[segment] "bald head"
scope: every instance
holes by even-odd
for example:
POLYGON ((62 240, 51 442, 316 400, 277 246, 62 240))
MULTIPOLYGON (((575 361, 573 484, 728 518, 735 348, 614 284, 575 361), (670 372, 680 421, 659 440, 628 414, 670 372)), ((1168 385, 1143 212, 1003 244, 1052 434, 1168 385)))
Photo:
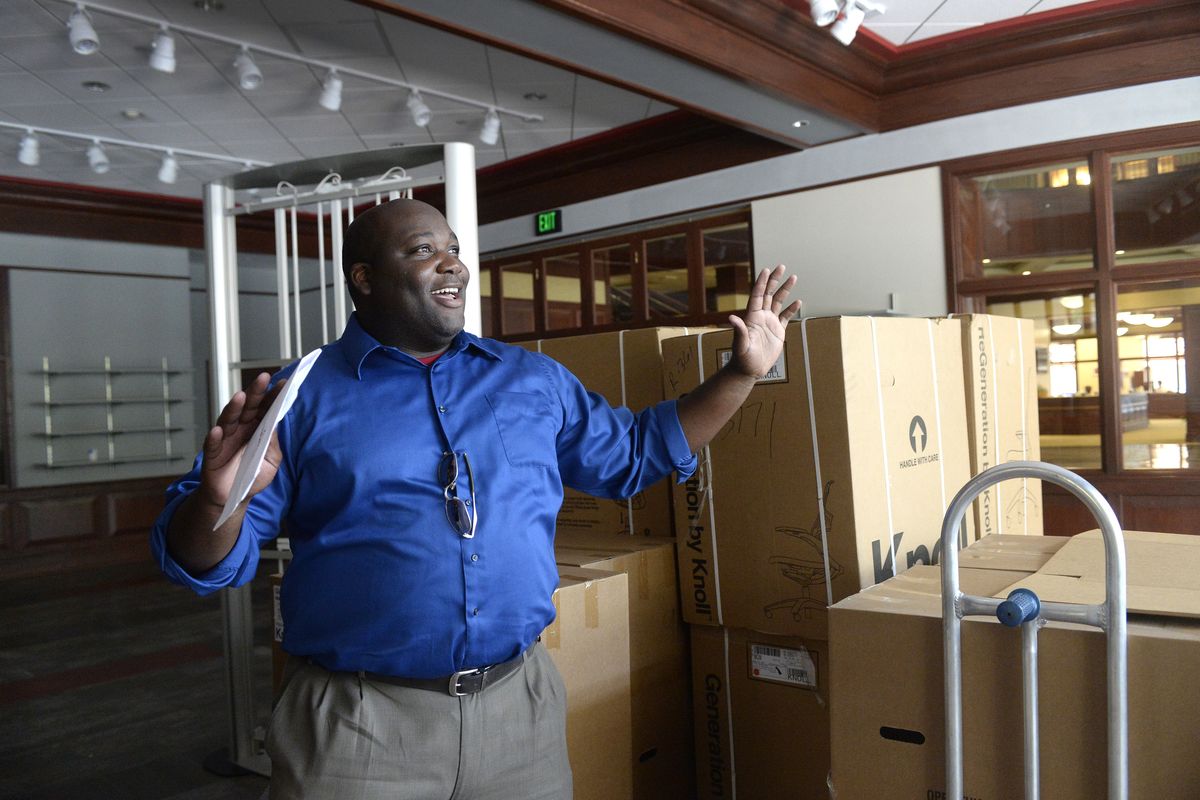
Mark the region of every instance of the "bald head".
POLYGON ((373 265, 378 263, 384 250, 396 235, 406 230, 411 223, 431 213, 441 217, 441 213, 431 205, 418 200, 401 198, 377 205, 357 216, 345 232, 342 251, 342 267, 353 300, 358 304, 361 299, 350 276, 355 264, 363 263, 373 265))

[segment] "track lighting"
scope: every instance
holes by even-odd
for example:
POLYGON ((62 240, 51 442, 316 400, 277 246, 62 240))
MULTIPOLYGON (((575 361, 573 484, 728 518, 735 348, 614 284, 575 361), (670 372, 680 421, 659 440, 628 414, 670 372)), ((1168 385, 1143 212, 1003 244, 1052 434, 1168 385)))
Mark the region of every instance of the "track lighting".
POLYGON ((330 111, 339 111, 342 100, 343 81, 337 74, 336 70, 330 68, 322 84, 322 91, 319 100, 320 105, 330 111))
POLYGON ((243 46, 234 62, 234 66, 237 71, 240 88, 244 90, 255 90, 262 84, 262 74, 247 48, 243 46))
POLYGON ((882 14, 887 10, 884 5, 868 0, 848 0, 844 10, 844 16, 832 24, 831 33, 838 41, 847 46, 853 41, 859 28, 868 14, 882 14))
POLYGON ((500 131, 500 122, 498 114, 494 108, 489 108, 484 118, 479 134, 479 139, 482 143, 490 146, 496 144, 498 140, 500 131))
POLYGON ((810 0, 810 10, 813 21, 818 25, 823 27, 831 24, 836 20, 840 12, 840 3, 836 0, 810 0))
POLYGON ((168 29, 164 25, 153 38, 149 60, 149 65, 155 70, 166 73, 174 73, 176 68, 175 49, 175 41, 168 29))
POLYGON ((94 172, 98 174, 104 174, 108 172, 110 168, 110 163, 103 147, 98 140, 94 140, 92 145, 88 148, 87 153, 89 165, 94 172))
POLYGON ((159 181, 165 184, 175 184, 178 173, 178 162, 172 150, 168 150, 164 156, 157 175, 159 181))
POLYGON ((339 110, 344 76, 350 75, 357 79, 409 91, 407 106, 417 126, 426 127, 433 116, 422 98, 422 93, 486 111, 488 116, 481 132, 485 141, 497 142, 499 135, 499 114, 506 114, 531 122, 542 122, 544 117, 472 98, 432 89, 424 89, 394 78, 309 58, 296 53, 226 36, 212 31, 181 24, 89 0, 49 0, 74 7, 68 21, 70 43, 75 51, 84 55, 99 50, 99 42, 90 16, 100 13, 157 27, 149 60, 153 69, 169 73, 175 70, 175 37, 180 35, 220 42, 238 50, 233 63, 239 86, 244 92, 260 88, 264 75, 255 63, 254 56, 266 56, 275 60, 296 62, 326 71, 319 100, 322 106, 331 110, 339 110))
POLYGON ((411 114, 414 124, 423 128, 427 126, 431 121, 432 113, 429 107, 423 100, 419 91, 413 90, 410 93, 406 102, 406 106, 411 114))
POLYGON ((68 20, 68 32, 71 45, 75 52, 82 55, 89 55, 99 50, 99 42, 97 34, 83 5, 78 3, 68 20))
POLYGON ((20 164, 27 166, 36 166, 40 163, 39 142, 37 137, 31 129, 21 139, 18 152, 18 160, 20 164))

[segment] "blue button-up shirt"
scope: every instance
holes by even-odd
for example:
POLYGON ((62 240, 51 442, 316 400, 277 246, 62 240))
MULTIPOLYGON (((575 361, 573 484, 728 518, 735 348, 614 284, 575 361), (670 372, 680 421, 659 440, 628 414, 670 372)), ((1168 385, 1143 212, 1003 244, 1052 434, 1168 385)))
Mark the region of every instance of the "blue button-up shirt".
MULTIPOLYGON (((683 479, 696 468, 671 400, 634 414, 586 391, 571 373, 548 357, 463 332, 431 367, 374 339, 352 317, 341 339, 325 347, 278 429, 283 459, 274 481, 249 503, 240 534, 230 554, 204 575, 190 575, 169 556, 164 533, 176 508, 199 484, 200 456, 189 474, 169 486, 167 506, 152 531, 152 548, 166 576, 203 594, 252 579, 261 546, 278 535, 285 521, 293 555, 281 589, 285 651, 311 658, 331 670, 362 670, 409 677, 433 677, 510 659, 530 645, 555 616, 551 596, 558 583, 552 541, 564 484, 598 496, 627 498, 676 469, 683 479), (438 465, 446 451, 465 452, 472 468, 478 521, 475 538, 463 538, 448 521, 438 465)), ((469 484, 461 458, 458 497, 469 497, 469 484)))

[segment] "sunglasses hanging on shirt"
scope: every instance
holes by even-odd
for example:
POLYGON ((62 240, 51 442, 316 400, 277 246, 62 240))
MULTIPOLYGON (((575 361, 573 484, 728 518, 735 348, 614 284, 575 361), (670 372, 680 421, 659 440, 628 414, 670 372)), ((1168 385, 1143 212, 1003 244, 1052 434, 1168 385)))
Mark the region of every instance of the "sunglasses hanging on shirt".
POLYGON ((442 484, 447 519, 458 534, 464 538, 474 538, 478 519, 472 469, 466 451, 456 452, 444 452, 438 471, 438 480, 442 484), (457 485, 460 477, 458 462, 460 454, 465 465, 470 499, 459 498, 457 485))

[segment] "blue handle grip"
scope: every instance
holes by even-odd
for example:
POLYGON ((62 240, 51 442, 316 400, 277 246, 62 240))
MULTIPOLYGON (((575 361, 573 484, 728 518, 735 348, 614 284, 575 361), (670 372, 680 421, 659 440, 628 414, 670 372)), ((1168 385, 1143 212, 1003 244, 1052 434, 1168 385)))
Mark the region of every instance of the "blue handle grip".
POLYGON ((1000 622, 1009 627, 1018 627, 1028 621, 1035 619, 1040 612, 1040 601, 1036 594, 1029 589, 1019 588, 1012 591, 1004 601, 1000 603, 996 611, 996 615, 1000 622))

